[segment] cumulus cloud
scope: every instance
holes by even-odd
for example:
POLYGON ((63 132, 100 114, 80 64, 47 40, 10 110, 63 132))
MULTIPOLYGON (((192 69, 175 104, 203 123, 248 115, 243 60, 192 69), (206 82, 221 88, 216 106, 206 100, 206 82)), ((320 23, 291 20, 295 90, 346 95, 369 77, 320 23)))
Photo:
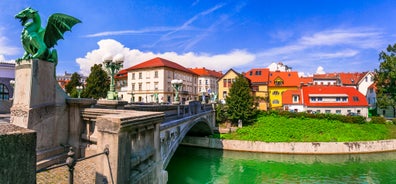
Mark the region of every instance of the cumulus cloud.
POLYGON ((216 70, 223 70, 231 68, 248 64, 252 62, 256 59, 255 55, 244 50, 234 50, 224 54, 217 54, 213 55, 204 53, 196 53, 190 52, 182 54, 179 54, 175 52, 155 53, 151 52, 145 52, 135 49, 131 49, 126 47, 119 42, 115 40, 111 39, 105 39, 98 42, 99 48, 88 52, 84 58, 77 58, 76 61, 80 67, 80 73, 87 76, 90 72, 90 68, 95 64, 101 64, 104 56, 110 54, 110 55, 123 54, 125 59, 124 64, 124 69, 129 67, 148 60, 156 57, 160 57, 177 63, 187 68, 204 67, 216 70))
POLYGON ((321 66, 320 65, 317 69, 315 74, 324 74, 327 72, 325 72, 323 67, 321 66))

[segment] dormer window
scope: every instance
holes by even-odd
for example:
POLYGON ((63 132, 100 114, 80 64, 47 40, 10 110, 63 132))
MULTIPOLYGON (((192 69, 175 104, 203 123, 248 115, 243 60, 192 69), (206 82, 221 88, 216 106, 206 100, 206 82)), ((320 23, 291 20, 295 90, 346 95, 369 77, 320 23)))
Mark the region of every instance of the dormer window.
POLYGON ((353 101, 357 102, 358 100, 359 102, 359 98, 357 96, 353 96, 353 101))
POLYGON ((274 82, 275 85, 278 86, 282 86, 284 83, 282 79, 280 78, 276 78, 274 82))

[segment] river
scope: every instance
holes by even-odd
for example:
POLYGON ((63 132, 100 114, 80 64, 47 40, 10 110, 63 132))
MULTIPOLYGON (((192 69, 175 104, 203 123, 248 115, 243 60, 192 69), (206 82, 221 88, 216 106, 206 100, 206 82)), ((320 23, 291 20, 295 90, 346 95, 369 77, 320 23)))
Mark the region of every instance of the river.
POLYGON ((369 183, 380 183, 389 184, 396 183, 396 152, 368 154, 338 155, 304 155, 274 154, 243 152, 210 149, 184 146, 180 146, 175 153, 166 170, 168 171, 168 184, 250 184, 273 183, 369 183))

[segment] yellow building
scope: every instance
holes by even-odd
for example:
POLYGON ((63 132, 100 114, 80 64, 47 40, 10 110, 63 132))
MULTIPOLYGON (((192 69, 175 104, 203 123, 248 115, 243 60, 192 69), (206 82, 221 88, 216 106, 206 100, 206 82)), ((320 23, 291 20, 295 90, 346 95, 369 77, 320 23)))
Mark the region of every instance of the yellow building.
POLYGON ((232 69, 230 69, 223 75, 220 78, 217 82, 218 84, 218 100, 222 101, 223 103, 225 100, 227 95, 228 95, 230 87, 232 86, 232 84, 235 80, 238 75, 240 75, 240 74, 232 69))
POLYGON ((267 110, 269 106, 268 84, 269 80, 269 69, 267 68, 261 68, 257 69, 252 69, 245 73, 245 77, 249 79, 251 83, 252 91, 253 95, 257 101, 258 103, 258 109, 263 110, 267 110))
POLYGON ((299 88, 300 86, 300 80, 297 72, 289 71, 276 71, 272 72, 272 70, 269 74, 269 82, 268 87, 269 95, 270 109, 282 109, 283 104, 282 101, 282 94, 284 91, 291 90, 295 90, 299 88))

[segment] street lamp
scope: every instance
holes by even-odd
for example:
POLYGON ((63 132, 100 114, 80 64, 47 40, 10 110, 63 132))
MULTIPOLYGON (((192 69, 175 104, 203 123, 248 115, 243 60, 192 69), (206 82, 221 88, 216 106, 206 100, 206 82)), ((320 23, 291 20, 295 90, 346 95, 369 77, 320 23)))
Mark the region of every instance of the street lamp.
POLYGON ((134 95, 133 91, 131 91, 127 93, 131 95, 131 99, 130 100, 132 104, 134 101, 134 95))
POLYGON ((81 93, 83 89, 83 87, 81 86, 76 86, 76 89, 78 93, 78 98, 80 98, 81 93))
POLYGON ((175 90, 175 94, 174 101, 175 104, 179 104, 180 103, 179 100, 179 91, 183 84, 183 80, 179 79, 179 80, 177 79, 175 79, 171 81, 172 86, 175 90))
POLYGON ((203 89, 202 91, 201 89, 202 97, 202 103, 205 103, 205 92, 207 92, 203 89))
POLYGON ((15 80, 10 80, 10 84, 14 89, 15 85, 15 80))
POLYGON ((110 55, 105 55, 105 57, 103 57, 103 64, 111 78, 110 88, 107 94, 107 99, 110 100, 116 100, 118 95, 115 89, 114 75, 123 67, 124 57, 122 54, 118 54, 113 57, 110 55))

